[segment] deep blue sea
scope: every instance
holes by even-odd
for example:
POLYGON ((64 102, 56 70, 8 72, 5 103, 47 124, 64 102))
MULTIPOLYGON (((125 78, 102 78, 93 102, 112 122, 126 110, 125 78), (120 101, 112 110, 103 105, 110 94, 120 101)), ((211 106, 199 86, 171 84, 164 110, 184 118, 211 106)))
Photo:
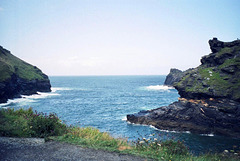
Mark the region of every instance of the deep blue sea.
POLYGON ((240 145, 240 140, 227 137, 208 135, 204 135, 192 134, 188 132, 182 133, 159 130, 153 127, 149 126, 131 124, 126 121, 126 115, 138 112, 144 110, 152 109, 167 105, 177 100, 179 96, 176 90, 162 85, 166 76, 87 76, 59 77, 55 76, 50 78, 52 89, 52 93, 39 93, 39 95, 25 96, 23 98, 11 100, 4 104, 0 104, 2 108, 14 107, 15 109, 22 108, 27 108, 31 107, 35 110, 46 113, 55 113, 69 125, 74 125, 83 127, 88 126, 94 127, 99 129, 103 132, 108 132, 115 137, 125 137, 130 140, 134 140, 141 136, 147 138, 152 134, 156 134, 162 139, 175 139, 183 141, 193 153, 205 152, 210 151, 221 152, 226 149, 232 149, 233 145, 240 145))

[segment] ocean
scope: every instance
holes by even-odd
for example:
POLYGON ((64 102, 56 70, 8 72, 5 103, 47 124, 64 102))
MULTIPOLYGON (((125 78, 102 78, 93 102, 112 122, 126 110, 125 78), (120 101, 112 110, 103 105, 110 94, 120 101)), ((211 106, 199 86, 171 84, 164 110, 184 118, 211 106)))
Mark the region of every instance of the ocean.
POLYGON ((52 93, 43 93, 39 92, 38 95, 24 96, 21 98, 10 100, 6 103, 0 105, 1 108, 13 108, 17 109, 22 108, 26 109, 30 107, 40 112, 49 113, 56 113, 66 124, 83 127, 91 126, 97 128, 103 132, 108 132, 113 136, 117 138, 120 137, 128 138, 130 140, 135 140, 140 137, 148 138, 150 135, 154 134, 163 140, 172 139, 183 141, 190 151, 196 154, 212 151, 213 152, 221 152, 227 149, 231 149, 235 145, 240 145, 240 139, 236 139, 228 137, 218 136, 210 134, 192 134, 189 132, 182 132, 159 130, 151 126, 131 124, 126 119, 126 115, 138 112, 142 110, 147 110, 161 107, 176 101, 179 96, 175 89, 163 85, 166 76, 70 76, 52 76, 50 79, 52 87, 52 93))

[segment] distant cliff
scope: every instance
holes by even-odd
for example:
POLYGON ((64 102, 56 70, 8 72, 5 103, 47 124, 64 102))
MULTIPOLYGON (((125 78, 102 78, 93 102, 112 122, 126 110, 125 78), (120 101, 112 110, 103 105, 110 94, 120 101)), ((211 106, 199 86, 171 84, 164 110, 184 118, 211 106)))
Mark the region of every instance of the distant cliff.
POLYGON ((190 69, 184 72, 176 70, 170 72, 166 79, 165 84, 173 85, 178 91, 181 97, 175 102, 167 106, 161 107, 160 108, 141 112, 135 114, 127 115, 127 120, 133 123, 152 125, 160 129, 183 131, 190 131, 194 133, 212 133, 236 137, 240 137, 240 60, 240 39, 232 42, 223 42, 216 39, 218 38, 214 38, 208 42, 213 53, 202 57, 201 61, 201 65, 196 68, 190 69))
POLYGON ((47 75, 46 75, 39 69, 35 66, 33 66, 18 58, 13 55, 7 50, 0 46, 0 103, 8 102, 6 101, 9 99, 16 98, 21 96, 22 95, 28 95, 35 94, 38 92, 36 91, 43 92, 49 92, 51 91, 51 87, 50 82, 47 75))
POLYGON ((184 72, 178 69, 173 68, 169 70, 171 71, 170 72, 167 76, 165 80, 164 85, 173 86, 174 83, 179 82, 182 77, 183 77, 184 73, 184 72))

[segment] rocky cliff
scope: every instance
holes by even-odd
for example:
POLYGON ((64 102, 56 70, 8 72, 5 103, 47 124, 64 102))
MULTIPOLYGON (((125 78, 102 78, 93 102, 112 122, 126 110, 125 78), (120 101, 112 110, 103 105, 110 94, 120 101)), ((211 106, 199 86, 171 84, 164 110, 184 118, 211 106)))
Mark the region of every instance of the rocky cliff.
POLYGON ((208 55, 202 57, 201 62, 202 64, 198 67, 188 71, 182 78, 179 82, 174 84, 174 86, 178 91, 180 96, 184 98, 198 99, 207 98, 226 98, 234 100, 240 102, 240 39, 232 42, 224 42, 217 40, 215 37, 213 40, 209 40, 210 47, 212 51, 212 53, 208 55))
POLYGON ((190 69, 184 72, 179 80, 174 82, 173 85, 178 91, 180 96, 179 100, 167 106, 161 107, 157 109, 145 111, 142 111, 136 114, 127 115, 127 120, 133 123, 152 125, 160 129, 183 131, 190 131, 194 133, 211 133, 225 135, 227 136, 240 137, 240 61, 240 39, 232 42, 223 42, 214 38, 208 42, 213 53, 202 57, 201 61, 201 65, 196 68, 190 69))
POLYGON ((178 69, 173 68, 169 70, 171 71, 170 72, 167 76, 165 80, 164 85, 173 86, 174 83, 179 82, 182 77, 184 76, 184 72, 178 69))
POLYGON ((15 98, 17 97, 21 97, 21 95, 28 95, 35 94, 38 92, 36 91, 43 92, 49 92, 51 91, 51 87, 50 82, 47 75, 43 74, 42 71, 35 66, 33 66, 16 57, 10 53, 11 52, 7 50, 0 46, 0 103, 8 102, 6 101, 9 99, 15 98))

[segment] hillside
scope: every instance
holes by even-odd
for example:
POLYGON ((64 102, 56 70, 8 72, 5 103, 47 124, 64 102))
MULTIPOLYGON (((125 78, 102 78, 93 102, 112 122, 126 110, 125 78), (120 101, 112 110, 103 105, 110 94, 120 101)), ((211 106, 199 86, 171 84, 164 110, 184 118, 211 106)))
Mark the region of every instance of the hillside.
POLYGON ((20 97, 20 95, 29 95, 34 94, 38 91, 43 92, 50 92, 51 85, 47 75, 46 75, 39 69, 35 66, 33 66, 18 58, 13 55, 7 50, 0 46, 0 103, 6 102, 7 100, 13 98, 20 97))

